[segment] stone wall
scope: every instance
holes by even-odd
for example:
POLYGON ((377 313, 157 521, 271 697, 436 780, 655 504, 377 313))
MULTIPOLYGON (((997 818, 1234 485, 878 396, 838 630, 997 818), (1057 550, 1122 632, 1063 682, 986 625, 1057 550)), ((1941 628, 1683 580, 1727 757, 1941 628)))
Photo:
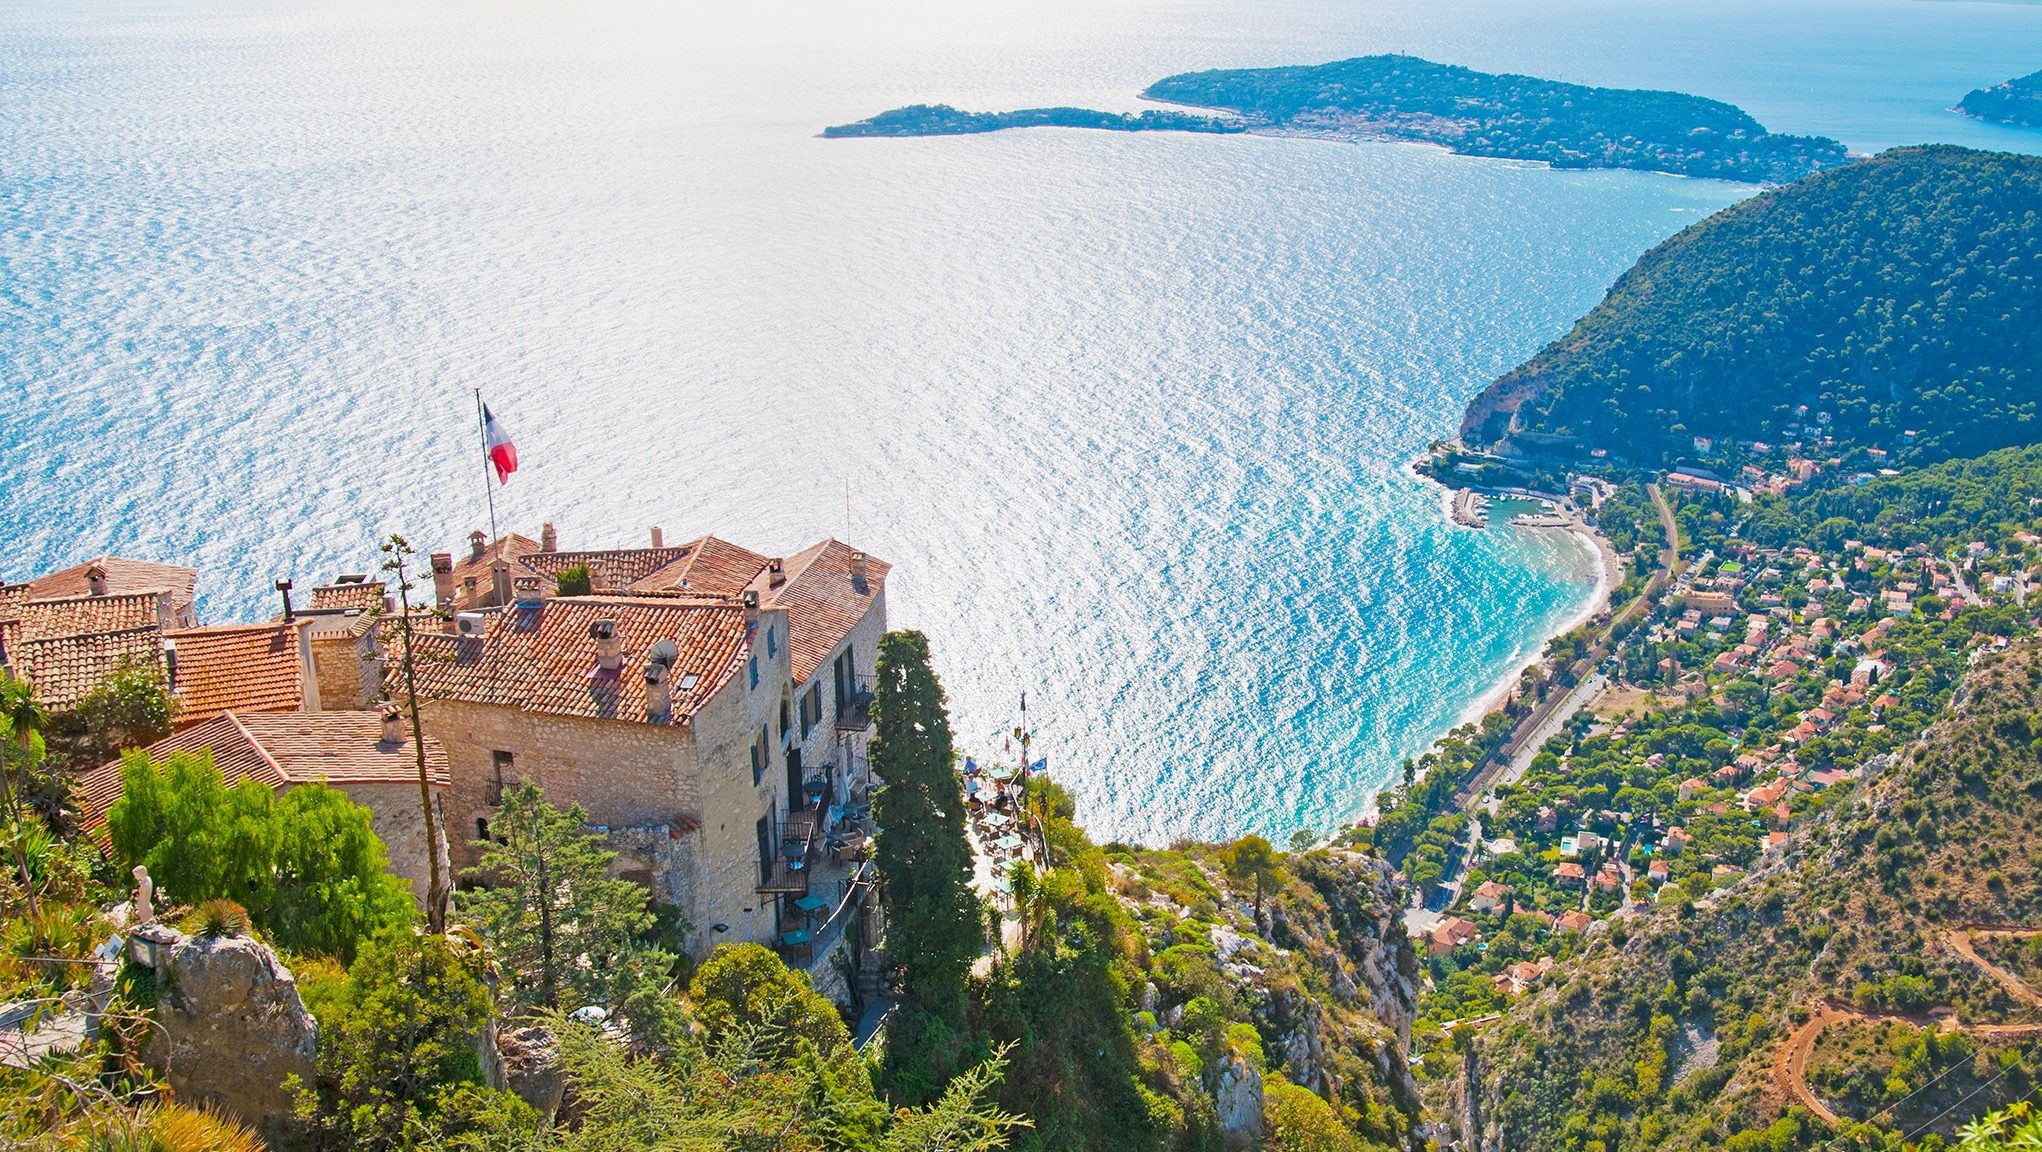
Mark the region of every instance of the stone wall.
POLYGON ((350 632, 314 634, 309 642, 320 707, 324 710, 362 710, 370 707, 381 686, 381 674, 372 643, 368 637, 356 637, 350 632))
POLYGON ((863 765, 871 731, 839 734, 834 726, 838 707, 832 669, 839 654, 848 648, 852 651, 855 675, 870 683, 875 673, 879 641, 886 629, 885 591, 883 585, 863 619, 815 671, 809 681, 794 686, 794 745, 801 750, 804 764, 811 768, 826 764, 836 765, 842 771, 848 762, 863 765), (823 717, 805 736, 801 733, 799 703, 812 684, 819 686, 823 717))
POLYGON ((440 741, 448 754, 451 778, 446 807, 453 859, 457 867, 471 867, 480 861, 470 842, 495 811, 496 777, 493 753, 499 750, 513 754, 502 783, 507 787, 529 778, 557 806, 583 805, 591 824, 609 827, 644 827, 682 823, 697 819, 703 802, 696 781, 694 733, 688 728, 535 713, 509 707, 445 700, 428 702, 422 710, 426 733, 440 741))
MULTIPOLYGON (((337 786, 355 802, 371 810, 372 828, 385 847, 390 871, 408 881, 417 900, 424 901, 429 881, 429 838, 416 783, 345 784, 337 786)), ((444 805, 445 789, 437 789, 438 797, 444 805)))
POLYGON ((774 626, 781 640, 770 657, 762 645, 748 655, 759 659, 759 686, 751 688, 748 668, 741 667, 731 682, 698 710, 693 721, 700 765, 701 827, 696 862, 697 903, 692 918, 691 952, 701 954, 717 943, 748 941, 770 944, 777 928, 775 898, 755 892, 762 876, 755 822, 762 816, 772 820, 773 847, 777 850, 780 823, 787 809, 786 765, 777 734, 778 709, 790 676, 785 610, 761 612, 759 629, 774 626), (767 733, 767 761, 755 782, 750 751, 761 730, 767 733))

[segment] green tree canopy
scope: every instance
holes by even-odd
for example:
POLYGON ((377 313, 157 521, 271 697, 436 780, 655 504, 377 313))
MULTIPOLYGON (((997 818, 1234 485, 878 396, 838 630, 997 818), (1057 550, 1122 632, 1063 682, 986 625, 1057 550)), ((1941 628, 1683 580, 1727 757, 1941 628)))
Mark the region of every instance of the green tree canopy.
POLYGON ((928 1098, 954 1062, 940 1037, 957 1035, 965 1018, 965 986, 971 966, 985 948, 984 908, 969 886, 973 863, 965 828, 965 804, 958 775, 944 692, 933 668, 927 638, 916 631, 890 632, 881 639, 872 712, 876 728, 869 752, 873 772, 884 782, 874 799, 875 857, 888 936, 888 954, 894 958, 905 1005, 899 1024, 905 1043, 889 1047, 889 1081, 909 1098, 928 1098), (912 1073, 899 1059, 911 1053, 920 1067, 912 1073))
POLYGON ((487 938, 510 981, 506 992, 513 1003, 524 1008, 615 1007, 631 993, 621 982, 672 962, 664 953, 649 958, 635 937, 655 924, 644 888, 608 875, 615 854, 603 848, 600 835, 585 831, 586 813, 578 804, 565 812, 547 803, 537 786, 526 780, 506 791, 501 808, 490 825, 491 839, 475 842, 484 854, 475 875, 487 885, 464 898, 465 913, 487 938))
POLYGON ((351 957, 358 942, 383 927, 407 924, 414 908, 407 884, 387 872, 384 848, 372 830, 370 812, 324 784, 302 785, 279 797, 254 779, 227 787, 209 752, 177 752, 161 763, 152 763, 143 751, 125 754, 121 768, 123 795, 108 812, 108 829, 115 856, 124 868, 142 864, 168 900, 193 905, 219 897, 246 907, 253 920, 287 949, 351 957))
POLYGON ((342 981, 306 980, 305 997, 320 1024, 315 1086, 304 1086, 299 1107, 318 1149, 413 1149, 424 1134, 447 1135, 447 1114, 473 1110, 467 1098, 484 1090, 477 1038, 491 1017, 491 998, 480 978, 483 955, 444 937, 422 936, 406 928, 385 932, 364 945, 342 981))

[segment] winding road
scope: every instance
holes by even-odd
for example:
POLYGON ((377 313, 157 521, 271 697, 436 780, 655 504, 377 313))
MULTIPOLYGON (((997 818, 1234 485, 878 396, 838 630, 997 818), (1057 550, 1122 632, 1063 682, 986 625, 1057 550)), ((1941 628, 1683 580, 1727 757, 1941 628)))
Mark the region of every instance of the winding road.
MULTIPOLYGON (((1946 1008, 1923 1015, 1865 1010, 1829 996, 1812 1004, 1809 1019, 1793 1032, 1774 1060, 1769 1094, 1782 1103, 1790 1097, 1834 1128, 1844 1120, 1812 1091, 1806 1080, 1806 1064, 1820 1035, 1831 1025, 1864 1022, 1897 1021, 1988 1038, 2042 1037, 2042 1023, 2006 1024, 1963 1023, 1946 1008)), ((1957 954, 1987 973, 2021 1004, 2042 1009, 2042 993, 2012 973, 1980 957, 1973 946, 1976 938, 2030 938, 2042 935, 2042 928, 1992 925, 1967 925, 1945 931, 1945 941, 1957 954)))

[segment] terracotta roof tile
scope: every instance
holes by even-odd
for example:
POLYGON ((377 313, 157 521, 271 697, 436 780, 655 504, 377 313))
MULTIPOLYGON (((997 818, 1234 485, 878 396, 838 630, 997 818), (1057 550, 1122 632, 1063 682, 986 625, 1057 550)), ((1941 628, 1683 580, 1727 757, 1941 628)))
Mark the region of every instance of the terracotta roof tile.
POLYGON ((785 564, 786 583, 769 591, 764 606, 788 609, 791 675, 796 685, 807 682, 865 616, 882 591, 891 565, 870 556, 866 558, 864 580, 852 580, 851 558, 857 549, 831 538, 788 558, 785 564))
POLYGON ((513 532, 485 548, 482 558, 474 558, 470 549, 454 553, 455 563, 452 573, 457 599, 464 597, 467 581, 472 578, 475 582, 476 598, 472 603, 462 599, 462 608, 476 608, 488 604, 491 593, 491 567, 499 555, 512 562, 514 570, 517 562, 524 557, 540 552, 539 542, 513 532))
POLYGON ((632 591, 689 591, 712 596, 737 597, 751 585, 771 562, 770 558, 709 534, 682 547, 678 559, 632 584, 632 591))
POLYGON ((379 581, 371 581, 320 586, 311 590, 309 609, 315 612, 339 611, 352 609, 375 610, 382 608, 385 594, 384 584, 379 581))
POLYGON ((15 608, 15 617, 26 640, 58 638, 163 626, 166 606, 164 602, 168 590, 159 589, 122 594, 29 600, 15 608))
POLYGON ((739 670, 749 649, 743 606, 731 602, 658 598, 591 596, 551 600, 537 609, 512 608, 494 613, 485 637, 419 636, 417 668, 421 696, 501 705, 548 714, 640 721, 646 718, 644 670, 648 653, 661 640, 673 641, 680 654, 671 674, 671 722, 683 723, 739 670), (599 669, 590 627, 600 621, 613 621, 625 655, 620 671, 606 674, 599 669))
POLYGON ((161 670, 161 631, 153 625, 144 628, 73 636, 10 640, 10 658, 19 674, 32 683, 41 702, 53 712, 69 711, 109 676, 128 663, 161 670))
POLYGON ((597 592, 617 592, 687 556, 687 547, 657 548, 540 552, 521 559, 522 566, 545 579, 544 591, 551 596, 559 572, 581 565, 590 567, 593 590, 597 592))
MULTIPOLYGON (((228 787, 252 778, 274 789, 321 780, 333 785, 416 782, 416 763, 411 740, 383 743, 381 717, 375 712, 340 711, 316 713, 224 713, 153 744, 146 751, 153 762, 161 762, 177 752, 209 750, 228 787)), ((74 794, 80 813, 80 827, 102 842, 106 813, 120 797, 120 763, 116 760, 77 777, 74 794)), ((438 741, 426 738, 428 778, 436 787, 447 787, 450 779, 447 755, 438 741)))
POLYGON ((303 704, 302 666, 296 624, 271 623, 267 624, 218 626, 169 632, 165 637, 176 644, 177 661, 174 694, 180 708, 175 722, 181 727, 207 720, 231 709, 242 712, 293 711, 303 704))
POLYGON ((197 573, 195 569, 113 556, 102 557, 38 577, 28 583, 29 599, 54 599, 90 595, 89 571, 96 566, 104 570, 108 594, 169 589, 173 595, 173 606, 181 610, 189 608, 195 596, 197 573))

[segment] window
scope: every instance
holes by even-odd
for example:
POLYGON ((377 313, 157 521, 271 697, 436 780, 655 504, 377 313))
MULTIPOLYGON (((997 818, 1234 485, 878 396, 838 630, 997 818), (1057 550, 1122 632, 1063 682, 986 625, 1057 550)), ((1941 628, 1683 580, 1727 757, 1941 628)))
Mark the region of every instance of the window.
POLYGON ((813 728, 821 719, 822 709, 820 697, 820 682, 811 685, 810 690, 801 697, 801 731, 804 739, 809 735, 813 728))
POLYGON ((768 726, 762 725, 752 749, 753 781, 755 788, 760 784, 770 760, 770 738, 768 726))
POLYGON ((476 834, 476 840, 487 840, 489 837, 489 824, 486 818, 479 817, 475 820, 476 834))
POLYGON ((767 637, 767 654, 770 659, 777 655, 776 636, 776 630, 774 626, 769 626, 767 637))
POLYGON ((751 764, 754 786, 758 786, 763 774, 763 765, 761 761, 761 751, 756 742, 750 749, 751 764))
POLYGON ((760 681, 759 667, 756 655, 750 658, 748 666, 749 672, 749 683, 751 688, 756 689, 760 681))
POLYGON ((495 749, 492 753, 492 769, 493 775, 487 786, 487 802, 493 806, 500 805, 507 778, 514 778, 514 755, 509 751, 495 749))
POLYGON ((780 731, 783 737, 789 734, 792 728, 791 717, 791 711, 788 700, 783 696, 779 711, 779 721, 780 731))

